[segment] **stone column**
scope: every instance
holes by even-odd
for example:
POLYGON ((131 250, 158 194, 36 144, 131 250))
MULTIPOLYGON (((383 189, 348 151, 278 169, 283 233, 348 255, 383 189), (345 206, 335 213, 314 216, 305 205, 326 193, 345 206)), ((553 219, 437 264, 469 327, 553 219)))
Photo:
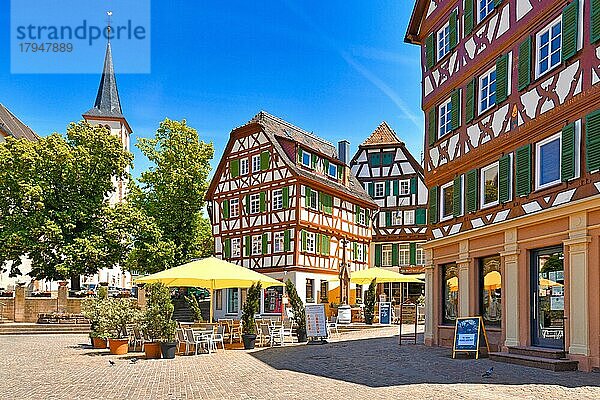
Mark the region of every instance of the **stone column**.
POLYGON ((61 313, 66 313, 67 311, 67 303, 68 291, 68 287, 66 286, 59 285, 58 289, 57 304, 57 311, 61 313))
POLYGON ((502 300, 504 303, 502 319, 504 324, 505 332, 505 347, 520 345, 519 334, 519 269, 518 260, 520 251, 517 242, 517 233, 516 228, 505 231, 505 238, 504 251, 500 253, 504 261, 504 272, 502 276, 502 300))
POLYGON ((17 285, 15 289, 14 308, 14 322, 25 322, 25 287, 22 285, 17 285))
POLYGON ((138 287, 137 294, 137 303, 140 308, 140 309, 144 309, 146 306, 146 302, 145 287, 138 287))
POLYGON ((591 237, 587 235, 587 216, 586 211, 569 216, 569 239, 564 241, 565 249, 565 257, 568 257, 569 263, 569 275, 566 281, 569 291, 569 312, 567 321, 569 329, 569 344, 568 351, 570 354, 589 355, 589 339, 588 306, 589 299, 588 288, 588 249, 591 237))
POLYGON ((459 257, 457 261, 459 292, 458 317, 467 317, 471 315, 469 306, 470 302, 470 297, 469 293, 471 284, 469 270, 470 263, 469 254, 469 245, 468 240, 464 240, 459 243, 459 257))
POLYGON ((424 344, 430 346, 434 344, 434 309, 433 305, 437 298, 434 294, 434 267, 432 257, 432 249, 424 249, 425 263, 425 321, 424 344))

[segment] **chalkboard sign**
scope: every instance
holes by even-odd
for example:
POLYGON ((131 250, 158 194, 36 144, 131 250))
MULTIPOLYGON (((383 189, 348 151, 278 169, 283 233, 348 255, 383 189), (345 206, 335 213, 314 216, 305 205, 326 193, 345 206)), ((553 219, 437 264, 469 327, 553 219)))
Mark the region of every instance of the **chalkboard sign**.
POLYGON ((476 352, 476 359, 479 355, 479 349, 482 344, 485 344, 489 354, 489 345, 485 329, 482 318, 480 316, 476 317, 457 318, 455 328, 453 350, 453 359, 457 352, 476 352))
POLYGON ((391 324, 391 303, 389 302, 380 302, 379 305, 379 323, 387 325, 391 324))

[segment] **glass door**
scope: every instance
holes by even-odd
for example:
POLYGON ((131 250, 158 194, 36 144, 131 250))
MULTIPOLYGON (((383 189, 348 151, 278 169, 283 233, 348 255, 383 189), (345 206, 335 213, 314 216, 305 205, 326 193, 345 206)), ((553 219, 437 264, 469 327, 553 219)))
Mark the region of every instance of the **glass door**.
POLYGON ((562 247, 553 247, 551 248, 539 249, 532 252, 531 261, 531 298, 532 344, 536 346, 554 348, 564 348, 564 259, 562 247))

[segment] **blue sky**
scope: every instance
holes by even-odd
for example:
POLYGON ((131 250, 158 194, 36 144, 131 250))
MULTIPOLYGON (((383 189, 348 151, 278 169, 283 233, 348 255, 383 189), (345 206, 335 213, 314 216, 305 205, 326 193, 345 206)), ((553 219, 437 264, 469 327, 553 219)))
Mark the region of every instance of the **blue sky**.
MULTIPOLYGON (((354 0, 304 1, 220 1, 154 0, 151 9, 151 74, 119 74, 119 61, 129 56, 114 43, 113 56, 123 111, 134 131, 134 137, 151 137, 162 118, 185 119, 198 130, 202 140, 215 143, 216 155, 213 165, 217 164, 232 129, 243 124, 260 110, 265 110, 335 143, 343 138, 351 141, 353 151, 384 119, 391 125, 419 161, 423 142, 423 115, 421 110, 419 48, 402 42, 413 5, 412 1, 367 2, 354 0)), ((40 135, 64 131, 69 122, 78 120, 93 105, 100 77, 104 50, 98 53, 98 74, 10 74, 9 45, 9 2, 0 2, 0 101, 40 135)), ((132 145, 135 157, 133 174, 137 175, 149 165, 132 145)), ((107 10, 114 0, 105 0, 107 10)))

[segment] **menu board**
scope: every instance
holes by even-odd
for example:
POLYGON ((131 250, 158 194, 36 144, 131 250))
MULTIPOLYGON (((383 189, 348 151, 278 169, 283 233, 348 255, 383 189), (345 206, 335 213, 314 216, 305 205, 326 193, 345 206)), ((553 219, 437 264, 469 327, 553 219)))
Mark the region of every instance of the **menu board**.
POLYGON ((324 304, 313 304, 311 305, 306 305, 305 308, 306 320, 307 336, 314 338, 327 338, 327 320, 326 320, 324 304))
POLYGON ((476 317, 458 318, 456 322, 453 350, 453 359, 456 352, 475 352, 477 359, 479 354, 479 347, 483 342, 487 348, 489 353, 489 347, 485 330, 482 320, 480 316, 476 317))
POLYGON ((389 302, 380 302, 379 305, 379 323, 389 325, 391 322, 391 303, 389 302))

